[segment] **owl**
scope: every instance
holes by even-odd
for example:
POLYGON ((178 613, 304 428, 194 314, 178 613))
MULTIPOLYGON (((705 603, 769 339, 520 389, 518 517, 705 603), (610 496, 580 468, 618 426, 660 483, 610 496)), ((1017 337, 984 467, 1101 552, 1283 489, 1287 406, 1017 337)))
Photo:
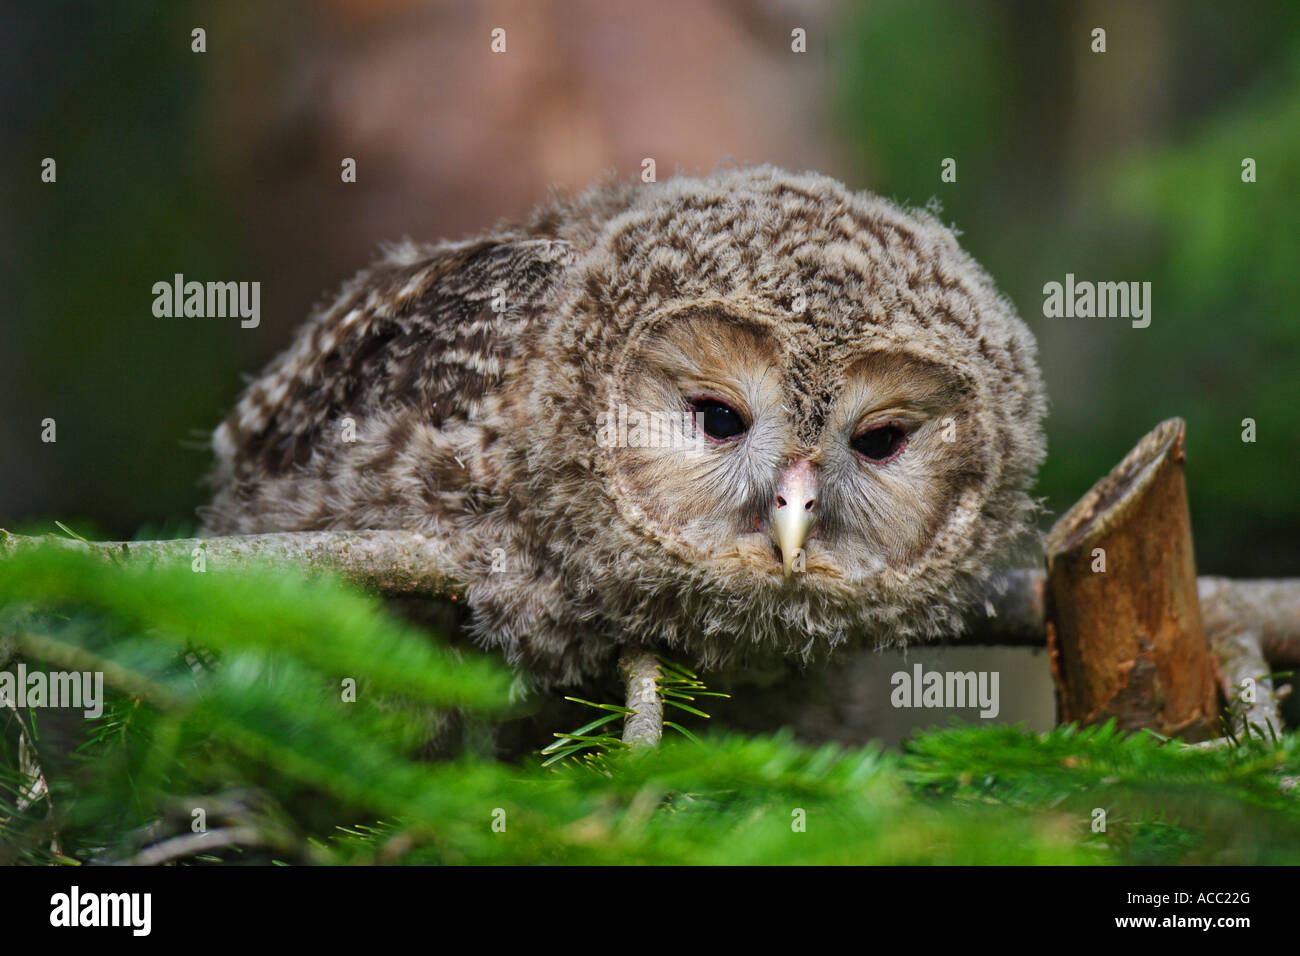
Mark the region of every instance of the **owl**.
POLYGON ((467 241, 399 245, 349 282, 248 389, 213 437, 215 495, 203 514, 206 534, 335 529, 409 529, 445 541, 468 608, 468 632, 540 687, 570 685, 609 671, 622 647, 643 645, 706 668, 821 659, 841 645, 891 646, 961 631, 964 613, 994 569, 1029 533, 1037 507, 1025 490, 1043 456, 1045 399, 1033 337, 988 276, 931 211, 911 210, 825 177, 763 166, 644 184, 605 179, 578 195, 552 197, 519 225, 502 225, 467 241))

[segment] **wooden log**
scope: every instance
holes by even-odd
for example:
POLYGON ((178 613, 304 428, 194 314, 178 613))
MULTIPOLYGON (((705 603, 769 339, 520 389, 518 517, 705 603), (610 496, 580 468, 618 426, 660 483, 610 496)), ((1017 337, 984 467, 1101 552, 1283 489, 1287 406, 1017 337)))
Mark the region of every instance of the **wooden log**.
POLYGON ((1184 421, 1170 418, 1144 437, 1113 471, 1094 486, 1053 528, 1047 540, 1046 637, 1062 723, 1095 724, 1114 718, 1122 729, 1148 728, 1164 735, 1199 741, 1216 735, 1219 727, 1215 666, 1202 625, 1184 475, 1184 421))

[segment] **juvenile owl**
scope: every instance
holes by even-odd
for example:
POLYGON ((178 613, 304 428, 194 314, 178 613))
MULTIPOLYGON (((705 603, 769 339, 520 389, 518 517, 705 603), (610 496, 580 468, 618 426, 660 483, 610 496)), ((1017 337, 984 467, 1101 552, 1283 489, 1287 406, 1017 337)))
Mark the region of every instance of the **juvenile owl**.
POLYGON ((623 645, 645 645, 706 667, 793 656, 808 661, 850 641, 885 646, 961 631, 962 612, 999 560, 1027 532, 1035 507, 1025 490, 1043 456, 1045 400, 1032 336, 987 275, 934 216, 848 189, 830 178, 759 167, 650 184, 608 182, 540 206, 522 226, 502 226, 468 241, 401 246, 352 280, 249 389, 214 436, 216 495, 205 516, 207 534, 329 529, 410 529, 450 542, 476 637, 541 685, 573 683, 606 671, 623 645))

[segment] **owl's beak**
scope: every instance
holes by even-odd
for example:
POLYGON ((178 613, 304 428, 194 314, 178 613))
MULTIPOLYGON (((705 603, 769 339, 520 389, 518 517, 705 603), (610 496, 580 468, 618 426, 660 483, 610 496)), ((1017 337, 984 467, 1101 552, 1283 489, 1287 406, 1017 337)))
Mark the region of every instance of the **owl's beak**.
POLYGON ((805 458, 788 467, 780 478, 769 520, 772 537, 781 553, 785 576, 788 580, 796 569, 803 571, 803 547, 817 520, 816 502, 817 490, 816 474, 810 462, 805 458))

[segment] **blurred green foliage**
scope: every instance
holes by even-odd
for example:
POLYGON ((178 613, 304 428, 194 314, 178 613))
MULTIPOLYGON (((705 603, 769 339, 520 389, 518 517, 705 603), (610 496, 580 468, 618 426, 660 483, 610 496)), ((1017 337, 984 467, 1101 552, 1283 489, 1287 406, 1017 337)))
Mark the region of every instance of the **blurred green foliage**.
POLYGON ((102 671, 110 693, 102 717, 85 720, 79 712, 6 708, 0 719, 0 864, 174 859, 200 863, 866 863, 1300 863, 1300 796, 1282 791, 1281 777, 1300 773, 1300 741, 1293 735, 1213 751, 1100 728, 1033 734, 1021 728, 954 728, 917 735, 901 753, 798 745, 787 735, 670 737, 654 752, 607 751, 594 761, 572 758, 548 767, 539 753, 515 764, 473 755, 437 763, 418 759, 431 708, 459 707, 487 722, 508 708, 508 676, 494 663, 441 650, 386 615, 377 603, 326 579, 305 580, 290 571, 244 575, 124 566, 57 548, 0 558, 0 635, 11 636, 29 668, 102 671), (49 797, 20 807, 33 768, 19 754, 23 734, 48 785, 49 797), (196 810, 203 810, 208 846, 181 848, 195 832, 196 810), (359 682, 355 701, 339 692, 348 675, 359 682), (1106 812, 1105 830, 1093 831, 1098 808, 1106 812))
POLYGON ((9 295, 0 349, 0 372, 5 380, 0 428, 12 466, 0 478, 0 525, 61 513, 89 526, 128 536, 147 523, 179 531, 192 526, 194 509, 204 498, 199 482, 210 463, 202 432, 214 426, 239 384, 239 374, 265 360, 218 322, 164 323, 152 318, 151 285, 178 272, 203 277, 246 273, 239 237, 232 228, 228 201, 213 188, 211 144, 202 129, 200 76, 187 43, 192 20, 186 4, 53 2, 3 15, 7 42, 0 102, 14 124, 0 163, 0 276, 9 295), (40 182, 40 161, 48 156, 57 160, 57 185, 40 182), (58 442, 42 444, 39 423, 49 416, 57 421, 58 442))
POLYGON ((1110 207, 1119 221, 1154 224, 1154 241, 1134 256, 1131 268, 1138 274, 1158 277, 1163 312, 1172 319, 1160 336, 1140 336, 1119 355, 1114 370, 1128 385, 1132 402, 1154 408, 1171 406, 1175 396, 1189 424, 1189 469, 1203 565, 1231 566, 1233 551, 1265 551, 1250 563, 1258 574, 1296 572, 1295 541, 1300 504, 1294 479, 1300 456, 1300 301, 1300 45, 1296 46, 1285 86, 1250 97, 1238 108, 1197 129, 1185 144, 1120 162, 1106 184, 1110 207), (1269 171, 1265 190, 1241 184, 1239 152, 1269 171), (1254 418, 1259 433, 1256 445, 1238 442, 1244 418, 1254 418))
MULTIPOLYGON (((1213 0, 1044 4, 1030 0, 883 0, 840 5, 828 25, 827 129, 845 181, 916 205, 936 200, 1038 335, 1050 397, 1049 456, 1038 487, 1056 514, 1068 507, 1161 418, 1179 414, 1189 421, 1188 473, 1200 569, 1242 576, 1300 574, 1300 502, 1292 476, 1300 456, 1300 425, 1295 406, 1300 373, 1300 229, 1300 4, 1258 0, 1226 8, 1213 0), (1119 320, 1043 319, 1042 286, 1069 273, 1095 280, 1151 281, 1155 300, 1152 327, 1135 331, 1119 320), (1108 28, 1108 52, 1090 52, 1090 30, 1108 28), (1258 183, 1241 183, 1241 159, 1258 163, 1258 183), (944 157, 958 160, 956 183, 939 180, 944 157), (1257 421, 1258 442, 1240 442, 1242 419, 1257 421)), ((149 313, 152 284, 179 272, 198 277, 264 278, 249 224, 259 222, 215 138, 212 62, 189 52, 188 32, 200 14, 216 22, 216 8, 201 4, 50 2, 0 13, 0 112, 8 146, 0 157, 0 278, 10 298, 0 332, 0 434, 9 467, 0 471, 0 527, 62 514, 111 538, 191 529, 209 459, 202 438, 232 404, 241 382, 279 348, 292 317, 278 314, 248 335, 220 323, 156 321, 149 313), (57 188, 38 182, 41 158, 59 160, 57 188), (60 442, 41 444, 39 422, 56 418, 60 442)), ((222 14, 227 34, 285 27, 253 4, 234 4, 222 14)), ((287 130, 284 142, 313 160, 320 148, 287 130)), ((284 169, 243 170, 245 177, 280 184, 284 169)), ((261 121, 274 125, 279 91, 268 90, 261 121)), ((331 273, 311 277, 322 291, 344 276, 331 273)), ((728 15, 762 19, 732 3, 728 15)))
POLYGON ((1061 514, 1159 420, 1176 415, 1188 420, 1188 475, 1199 568, 1204 573, 1278 577, 1300 573, 1300 501, 1292 478, 1300 457, 1300 309, 1300 187, 1300 6, 1248 2, 1226 11, 1216 3, 1076 4, 888 0, 855 8, 837 42, 834 116, 865 186, 916 206, 936 199, 1036 333, 1051 401, 1049 456, 1038 486, 1054 513, 1061 514), (1122 320, 1043 318, 1043 286, 1068 274, 1097 281, 1150 281, 1153 295, 1153 324, 1139 331, 1122 320), (1107 27, 1107 53, 1091 52, 1091 29, 1107 27), (940 162, 957 159, 957 183, 940 181, 940 162), (1257 163, 1258 182, 1242 183, 1244 157, 1257 163), (1257 443, 1241 442, 1245 418, 1257 422, 1257 443))

